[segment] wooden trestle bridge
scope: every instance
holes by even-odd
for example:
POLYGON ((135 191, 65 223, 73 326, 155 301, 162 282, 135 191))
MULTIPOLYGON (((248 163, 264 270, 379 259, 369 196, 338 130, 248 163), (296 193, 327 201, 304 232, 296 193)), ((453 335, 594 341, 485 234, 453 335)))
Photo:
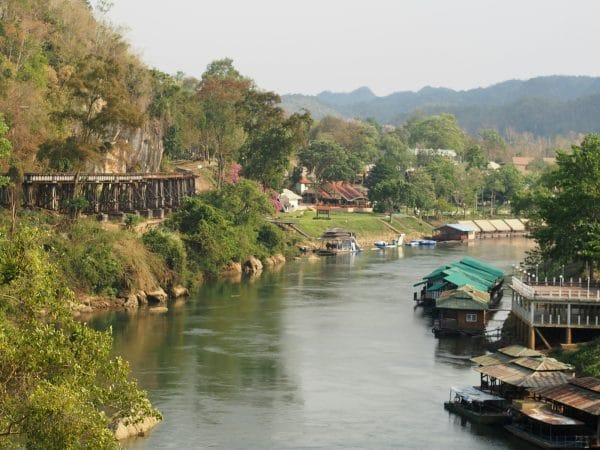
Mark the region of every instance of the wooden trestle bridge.
MULTIPOLYGON (((162 217, 164 213, 179 208, 184 197, 195 194, 195 178, 193 174, 187 173, 161 174, 136 173, 118 174, 69 174, 65 173, 47 174, 26 173, 24 177, 22 189, 23 198, 22 203, 24 207, 44 209, 63 212, 68 210, 71 199, 86 199, 82 212, 89 214, 110 214, 137 213, 149 217, 162 217)), ((0 205, 9 205, 9 190, 0 188, 0 205)))

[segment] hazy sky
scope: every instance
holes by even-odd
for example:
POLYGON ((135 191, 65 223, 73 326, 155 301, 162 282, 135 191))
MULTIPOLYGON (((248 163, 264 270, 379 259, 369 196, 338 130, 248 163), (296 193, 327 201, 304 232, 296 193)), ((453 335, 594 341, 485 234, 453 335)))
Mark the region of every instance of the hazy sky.
POLYGON ((112 0, 114 4, 109 16, 114 24, 126 27, 126 35, 133 47, 149 65, 173 74, 179 70, 198 78, 211 60, 229 57, 241 73, 255 80, 261 88, 278 92, 314 94, 324 90, 347 91, 367 85, 379 96, 402 90, 417 90, 426 85, 465 89, 488 85, 513 78, 525 79, 540 75, 600 75, 600 0, 301 0, 112 0))

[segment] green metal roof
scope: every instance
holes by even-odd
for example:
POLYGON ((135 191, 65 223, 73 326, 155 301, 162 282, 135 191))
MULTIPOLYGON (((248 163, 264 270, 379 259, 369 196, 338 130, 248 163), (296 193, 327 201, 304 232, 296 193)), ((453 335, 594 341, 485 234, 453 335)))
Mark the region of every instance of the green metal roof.
POLYGON ((426 289, 428 292, 440 290, 448 284, 447 282, 443 281, 439 281, 435 283, 434 283, 431 285, 426 289))
POLYGON ((481 262, 473 258, 465 257, 459 261, 441 266, 422 278, 424 280, 414 285, 416 286, 425 282, 430 285, 428 290, 437 290, 429 288, 444 281, 452 283, 458 287, 469 284, 482 291, 488 291, 496 286, 503 276, 503 272, 487 264, 481 262))
POLYGON ((489 306, 489 294, 481 291, 470 285, 465 285, 454 290, 448 291, 442 294, 436 301, 436 307, 444 309, 477 310, 487 310, 489 306))
POLYGON ((444 280, 458 287, 469 285, 473 286, 476 289, 480 291, 486 292, 490 287, 489 285, 481 283, 477 281, 472 278, 460 273, 451 273, 444 277, 444 280))
POLYGON ((503 277, 505 272, 495 267, 470 257, 465 257, 460 261, 465 264, 476 268, 477 269, 494 274, 497 277, 503 277))

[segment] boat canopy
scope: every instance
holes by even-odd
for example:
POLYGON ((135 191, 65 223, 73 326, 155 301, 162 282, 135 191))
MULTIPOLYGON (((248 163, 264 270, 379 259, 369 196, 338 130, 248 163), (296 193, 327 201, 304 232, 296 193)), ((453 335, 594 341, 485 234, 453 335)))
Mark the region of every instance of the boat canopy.
POLYGON ((504 398, 494 395, 483 392, 476 388, 472 386, 467 386, 463 387, 452 387, 450 392, 462 398, 466 401, 472 403, 477 402, 484 403, 482 402, 499 401, 506 401, 504 398))

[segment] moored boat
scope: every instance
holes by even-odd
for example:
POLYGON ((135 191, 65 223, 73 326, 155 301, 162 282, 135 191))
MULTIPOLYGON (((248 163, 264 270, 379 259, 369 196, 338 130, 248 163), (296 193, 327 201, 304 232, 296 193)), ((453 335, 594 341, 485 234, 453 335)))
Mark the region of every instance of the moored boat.
POLYGON ((475 423, 484 424, 491 424, 506 423, 509 418, 507 411, 508 403, 504 398, 483 392, 475 387, 471 386, 457 388, 455 387, 451 388, 449 401, 444 402, 444 408, 451 412, 464 417, 475 423))
POLYGON ((399 246, 403 245, 404 239, 405 234, 401 234, 397 237, 399 238, 394 239, 389 242, 383 240, 374 242, 374 246, 380 249, 391 248, 395 248, 399 246))
POLYGON ((549 409, 547 404, 539 403, 533 407, 522 409, 511 408, 512 421, 509 425, 505 425, 505 429, 514 435, 530 443, 542 448, 549 449, 582 448, 598 448, 594 441, 593 433, 583 421, 562 415, 549 409))
POLYGON ((407 246, 434 246, 438 243, 434 240, 421 239, 419 240, 412 240, 405 244, 407 246))
POLYGON ((335 228, 325 231, 321 238, 321 246, 315 251, 318 256, 332 256, 344 253, 354 253, 362 251, 362 250, 357 241, 353 232, 341 229, 342 228, 335 228))

